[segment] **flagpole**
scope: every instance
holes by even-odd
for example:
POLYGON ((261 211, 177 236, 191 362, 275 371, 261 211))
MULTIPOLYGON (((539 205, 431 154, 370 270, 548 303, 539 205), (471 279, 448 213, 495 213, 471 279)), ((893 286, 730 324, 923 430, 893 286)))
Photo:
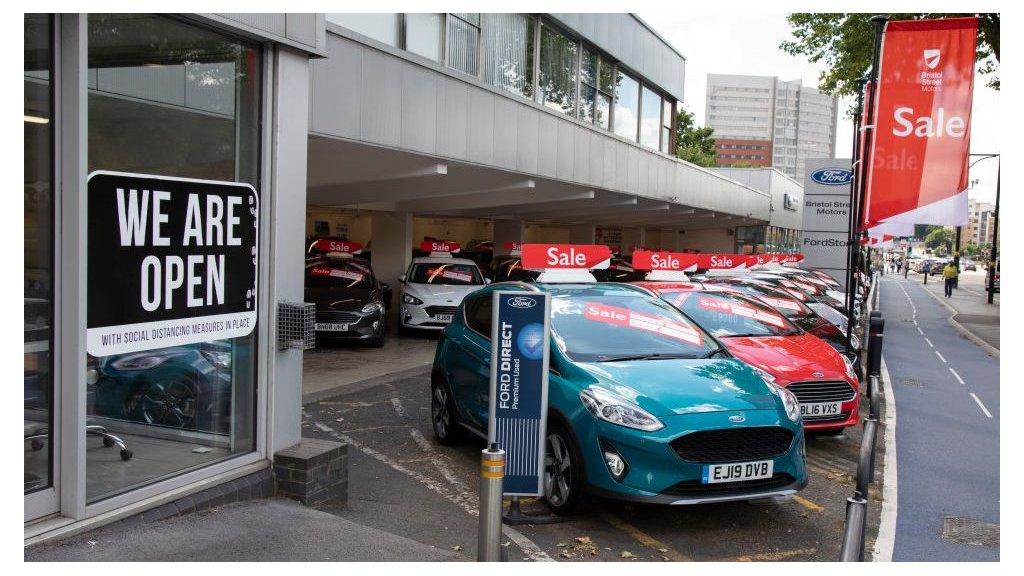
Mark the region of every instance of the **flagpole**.
POLYGON ((856 80, 858 90, 856 107, 854 112, 853 149, 852 160, 853 176, 850 187, 850 199, 848 211, 848 228, 845 303, 848 314, 848 325, 846 337, 847 353, 851 352, 850 341, 852 332, 850 319, 855 301, 853 285, 855 286, 853 271, 855 267, 855 251, 859 249, 855 233, 856 223, 853 206, 854 207, 860 176, 859 164, 863 157, 863 152, 860 148, 860 133, 864 102, 864 88, 868 81, 865 76, 856 80))
MULTIPOLYGON (((867 130, 864 142, 864 150, 858 150, 857 159, 863 164, 866 159, 868 164, 861 173, 866 177, 856 178, 857 170, 854 171, 856 186, 851 185, 850 210, 852 222, 850 228, 848 241, 850 258, 848 262, 847 293, 847 343, 852 337, 854 318, 854 308, 856 297, 858 259, 862 269, 865 264, 860 257, 860 225, 864 199, 864 188, 871 159, 867 153, 872 149, 875 119, 874 114, 874 103, 878 88, 878 81, 881 46, 887 15, 874 15, 870 20, 875 26, 875 34, 869 80, 871 87, 866 104, 865 123, 858 130, 867 130)), ((859 131, 854 134, 856 151, 859 147, 859 131)), ((862 90, 860 98, 864 98, 862 90)))

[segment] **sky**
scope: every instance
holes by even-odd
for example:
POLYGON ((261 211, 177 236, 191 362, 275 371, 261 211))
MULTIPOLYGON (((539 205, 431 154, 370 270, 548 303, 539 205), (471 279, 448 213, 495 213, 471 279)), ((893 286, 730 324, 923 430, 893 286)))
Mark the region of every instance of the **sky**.
MULTIPOLYGON (((810 63, 801 57, 790 56, 778 48, 781 42, 790 38, 790 28, 784 13, 768 14, 750 14, 638 13, 642 18, 687 58, 684 105, 694 113, 698 124, 705 124, 706 79, 709 73, 777 76, 783 80, 802 79, 805 86, 816 87, 822 66, 810 63)), ((999 153, 999 92, 983 86, 987 77, 977 77, 975 83, 974 108, 972 114, 972 153, 999 153)), ((971 180, 978 180, 968 195, 994 203, 997 177, 997 159, 987 159, 979 162, 971 171, 971 180)), ((837 130, 836 157, 849 158, 852 152, 852 120, 845 117, 845 111, 853 105, 852 98, 840 99, 837 130)))

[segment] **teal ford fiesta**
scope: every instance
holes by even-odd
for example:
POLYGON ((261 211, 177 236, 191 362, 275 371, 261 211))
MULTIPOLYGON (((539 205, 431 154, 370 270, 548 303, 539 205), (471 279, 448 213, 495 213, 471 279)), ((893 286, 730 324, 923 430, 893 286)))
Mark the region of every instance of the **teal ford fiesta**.
POLYGON ((549 291, 552 300, 549 402, 544 480, 545 499, 554 512, 564 514, 576 512, 589 496, 662 504, 689 504, 755 499, 792 494, 806 486, 803 434, 798 403, 791 393, 766 382, 679 311, 635 286, 607 283, 498 283, 468 295, 439 341, 431 371, 432 425, 440 444, 454 444, 469 432, 486 438, 491 348, 492 291, 497 290, 549 291))

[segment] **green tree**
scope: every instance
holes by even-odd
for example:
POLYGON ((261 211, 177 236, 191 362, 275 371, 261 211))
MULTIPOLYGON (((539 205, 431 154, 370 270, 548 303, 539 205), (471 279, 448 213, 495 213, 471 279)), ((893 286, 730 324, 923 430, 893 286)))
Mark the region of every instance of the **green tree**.
POLYGON ((676 156, 681 159, 703 167, 715 166, 716 162, 715 140, 713 136, 713 128, 696 126, 693 113, 687 110, 680 104, 677 114, 676 125, 677 129, 676 148, 676 156))
POLYGON ((955 239, 955 234, 951 228, 935 226, 928 234, 925 239, 925 245, 940 255, 951 252, 955 239))
MULTIPOLYGON (((840 96, 856 95, 856 80, 869 72, 873 52, 874 30, 870 13, 794 13, 787 16, 793 38, 782 42, 779 47, 790 55, 806 57, 811 63, 822 63, 825 67, 819 78, 819 87, 822 91, 840 96)), ((999 90, 998 68, 1000 43, 999 38, 1000 15, 996 13, 976 14, 957 14, 905 13, 888 15, 891 20, 946 18, 977 15, 979 19, 979 28, 976 58, 981 64, 979 72, 990 77, 986 85, 999 90)))
POLYGON ((926 224, 914 224, 914 238, 918 240, 923 240, 927 238, 931 231, 937 228, 941 228, 941 226, 926 224))

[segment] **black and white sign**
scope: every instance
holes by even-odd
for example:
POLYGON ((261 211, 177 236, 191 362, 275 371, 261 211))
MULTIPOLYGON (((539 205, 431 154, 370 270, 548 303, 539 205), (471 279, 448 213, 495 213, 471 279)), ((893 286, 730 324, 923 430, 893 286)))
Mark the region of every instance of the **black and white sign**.
POLYGON ((838 281, 842 286, 846 286, 847 270, 847 246, 849 230, 850 192, 852 178, 851 159, 808 159, 805 165, 803 207, 803 231, 800 251, 805 257, 803 265, 825 271, 838 281))
POLYGON ((87 352, 97 357, 244 336, 252 332, 257 320, 257 283, 259 198, 255 189, 247 184, 100 171, 90 174, 88 181, 88 270, 87 352))

